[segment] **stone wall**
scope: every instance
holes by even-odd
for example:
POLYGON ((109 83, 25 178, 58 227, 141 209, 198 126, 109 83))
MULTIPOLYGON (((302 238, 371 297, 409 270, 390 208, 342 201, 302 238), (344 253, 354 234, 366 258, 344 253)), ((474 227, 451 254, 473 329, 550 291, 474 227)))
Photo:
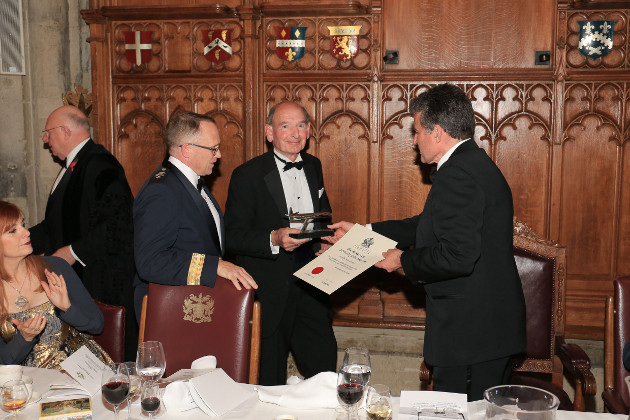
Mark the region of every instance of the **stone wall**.
POLYGON ((48 114, 62 104, 62 94, 77 85, 82 85, 91 90, 89 45, 86 41, 90 31, 80 15, 80 9, 88 7, 88 0, 23 0, 24 45, 25 49, 25 75, 0 75, 0 174, 0 199, 7 199, 17 204, 23 210, 28 224, 33 225, 43 218, 47 197, 60 168, 59 163, 53 161, 52 157, 41 141, 42 133, 48 114))

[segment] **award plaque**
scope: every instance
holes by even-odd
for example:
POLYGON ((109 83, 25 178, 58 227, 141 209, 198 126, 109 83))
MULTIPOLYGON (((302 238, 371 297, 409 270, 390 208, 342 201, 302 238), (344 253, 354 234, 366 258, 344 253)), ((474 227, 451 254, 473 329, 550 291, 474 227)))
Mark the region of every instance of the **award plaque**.
POLYGON ((289 219, 289 223, 302 223, 301 233, 291 233, 289 236, 296 239, 315 238, 319 238, 334 235, 334 230, 330 229, 307 230, 308 225, 316 220, 330 219, 332 214, 328 212, 302 213, 294 212, 290 209, 288 215, 284 215, 289 219))

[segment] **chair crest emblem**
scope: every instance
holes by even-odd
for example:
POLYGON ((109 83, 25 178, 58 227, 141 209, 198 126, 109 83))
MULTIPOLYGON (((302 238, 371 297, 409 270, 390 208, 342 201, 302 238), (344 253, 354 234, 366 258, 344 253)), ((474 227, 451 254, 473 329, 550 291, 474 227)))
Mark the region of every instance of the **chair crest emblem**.
POLYGON ((578 48, 580 53, 590 58, 596 59, 611 53, 613 46, 614 23, 617 21, 601 20, 596 21, 579 21, 580 29, 580 38, 578 48))
POLYGON ((214 299, 209 295, 204 295, 200 292, 199 295, 190 294, 184 301, 183 310, 184 315, 183 319, 186 321, 190 321, 194 323, 208 323, 212 322, 212 317, 214 310, 214 299))

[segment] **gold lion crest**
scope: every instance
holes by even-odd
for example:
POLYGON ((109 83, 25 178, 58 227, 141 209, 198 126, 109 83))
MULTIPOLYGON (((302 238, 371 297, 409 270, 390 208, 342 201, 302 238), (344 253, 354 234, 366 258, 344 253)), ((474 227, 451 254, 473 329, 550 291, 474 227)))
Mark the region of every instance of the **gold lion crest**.
POLYGON ((204 296, 201 292, 198 296, 191 294, 184 301, 183 309, 184 315, 184 320, 199 323, 210 322, 212 321, 211 317, 214 311, 214 300, 208 295, 204 296))

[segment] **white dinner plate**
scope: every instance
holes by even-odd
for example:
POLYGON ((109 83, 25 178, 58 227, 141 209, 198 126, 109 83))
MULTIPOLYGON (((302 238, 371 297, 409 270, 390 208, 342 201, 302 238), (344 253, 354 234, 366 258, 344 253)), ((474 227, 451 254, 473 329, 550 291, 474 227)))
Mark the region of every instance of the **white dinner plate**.
POLYGON ((28 401, 27 405, 30 405, 36 403, 40 401, 42 397, 42 395, 40 392, 34 391, 33 392, 29 400, 28 401))

